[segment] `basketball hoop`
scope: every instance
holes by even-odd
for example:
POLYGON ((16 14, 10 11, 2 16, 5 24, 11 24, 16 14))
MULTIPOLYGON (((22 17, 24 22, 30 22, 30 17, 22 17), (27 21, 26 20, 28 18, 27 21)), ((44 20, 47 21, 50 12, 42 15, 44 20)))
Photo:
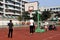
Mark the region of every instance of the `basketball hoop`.
POLYGON ((28 10, 29 13, 33 11, 32 10, 28 10))
POLYGON ((33 11, 34 9, 33 5, 32 7, 31 5, 28 9, 28 11, 29 13, 33 11))

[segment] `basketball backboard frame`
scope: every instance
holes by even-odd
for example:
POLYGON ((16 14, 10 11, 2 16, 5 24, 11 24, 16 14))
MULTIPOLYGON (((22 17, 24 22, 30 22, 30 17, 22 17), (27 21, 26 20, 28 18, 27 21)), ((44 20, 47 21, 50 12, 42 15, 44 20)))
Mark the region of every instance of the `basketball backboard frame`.
POLYGON ((33 7, 34 8, 33 11, 38 10, 39 10, 39 5, 38 1, 33 1, 35 2, 31 2, 25 3, 25 11, 29 11, 29 7, 33 7))

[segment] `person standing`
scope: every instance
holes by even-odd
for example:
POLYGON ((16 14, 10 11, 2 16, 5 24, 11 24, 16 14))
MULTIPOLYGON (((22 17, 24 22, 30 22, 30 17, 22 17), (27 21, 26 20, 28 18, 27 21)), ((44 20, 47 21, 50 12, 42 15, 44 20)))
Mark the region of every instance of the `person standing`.
POLYGON ((31 17, 30 19, 30 33, 32 34, 34 31, 34 21, 31 17))
POLYGON ((45 20, 44 26, 46 31, 48 31, 48 27, 49 23, 46 21, 45 20))
POLYGON ((11 19, 9 24, 8 22, 9 29, 8 38, 12 37, 10 38, 12 38, 13 28, 13 24, 11 19))

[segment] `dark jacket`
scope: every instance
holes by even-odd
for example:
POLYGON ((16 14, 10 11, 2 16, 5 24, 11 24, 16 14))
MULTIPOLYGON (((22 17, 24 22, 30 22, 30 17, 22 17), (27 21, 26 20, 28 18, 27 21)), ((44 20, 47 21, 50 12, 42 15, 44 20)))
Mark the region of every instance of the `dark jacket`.
POLYGON ((13 23, 8 23, 9 29, 13 29, 13 23))

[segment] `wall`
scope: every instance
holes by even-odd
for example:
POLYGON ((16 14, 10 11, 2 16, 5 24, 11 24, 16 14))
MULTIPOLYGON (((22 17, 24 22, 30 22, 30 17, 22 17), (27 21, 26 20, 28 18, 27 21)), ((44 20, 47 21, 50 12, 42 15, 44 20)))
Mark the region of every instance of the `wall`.
MULTIPOLYGON (((2 25, 6 25, 10 22, 8 21, 0 21, 0 26, 2 25)), ((19 25, 19 21, 12 21, 14 25, 19 25)))

